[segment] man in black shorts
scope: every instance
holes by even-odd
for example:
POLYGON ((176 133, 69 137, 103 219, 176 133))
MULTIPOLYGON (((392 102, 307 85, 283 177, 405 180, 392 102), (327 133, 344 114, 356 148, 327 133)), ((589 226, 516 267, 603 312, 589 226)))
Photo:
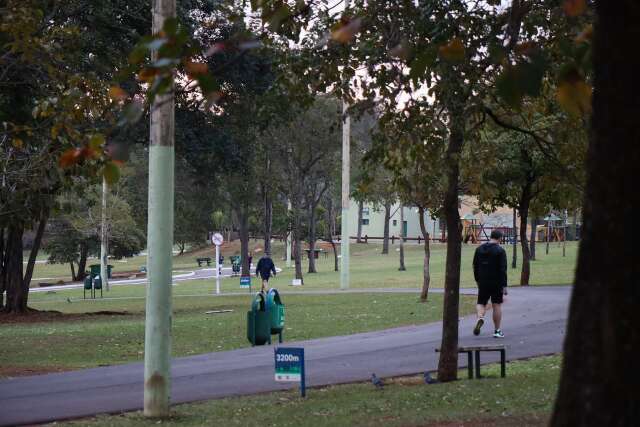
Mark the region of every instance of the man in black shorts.
POLYGON ((262 280, 262 286, 261 290, 265 291, 271 274, 276 275, 276 269, 274 264, 271 258, 267 255, 266 255, 260 259, 257 265, 256 270, 256 276, 260 276, 262 280))
POLYGON ((503 302, 503 295, 507 295, 507 259, 505 250, 499 245, 502 238, 502 233, 498 230, 492 230, 490 237, 490 241, 479 246, 475 252, 473 262, 474 277, 478 287, 477 312, 477 320, 476 325, 473 331, 474 335, 479 335, 484 322, 484 317, 488 301, 491 300, 493 311, 494 333, 494 338, 504 338, 504 334, 500 328, 502 315, 501 305, 503 302))

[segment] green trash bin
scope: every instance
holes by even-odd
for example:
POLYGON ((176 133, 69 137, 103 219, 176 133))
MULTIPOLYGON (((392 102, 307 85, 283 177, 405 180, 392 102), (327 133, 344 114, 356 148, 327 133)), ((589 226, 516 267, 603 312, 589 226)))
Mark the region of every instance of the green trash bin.
POLYGON ((279 342, 282 343, 282 334, 285 322, 285 307, 280 298, 279 293, 275 288, 270 288, 267 294, 266 301, 267 310, 269 313, 271 326, 270 327, 270 333, 279 335, 279 342))
POLYGON ((90 296, 94 297, 93 296, 93 283, 92 278, 90 274, 87 274, 84 279, 83 297, 86 299, 86 291, 89 290, 90 292, 90 296))
MULTIPOLYGON (((90 265, 91 276, 94 277, 99 276, 101 273, 100 268, 100 264, 92 264, 94 265, 90 265)), ((112 271, 113 265, 107 265, 107 278, 112 278, 112 271)))
POLYGON ((100 275, 100 264, 92 264, 91 266, 90 264, 90 269, 91 277, 94 278, 100 275))
POLYGON ((93 282, 94 292, 97 290, 100 290, 101 294, 101 299, 102 297, 102 280, 100 276, 99 275, 93 278, 93 282))
POLYGON ((258 345, 263 345, 267 343, 271 344, 271 320, 268 312, 266 308, 266 303, 264 293, 257 293, 252 303, 251 310, 247 312, 247 337, 253 346, 258 345))

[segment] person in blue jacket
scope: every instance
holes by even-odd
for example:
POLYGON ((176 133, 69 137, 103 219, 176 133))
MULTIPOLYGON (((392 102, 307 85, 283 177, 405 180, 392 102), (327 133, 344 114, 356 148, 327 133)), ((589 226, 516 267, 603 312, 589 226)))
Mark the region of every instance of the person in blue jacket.
POLYGON ((276 277, 276 269, 274 264, 271 258, 267 255, 266 255, 260 259, 256 267, 256 276, 260 276, 262 280, 262 286, 261 290, 265 292, 269 280, 272 274, 276 277))

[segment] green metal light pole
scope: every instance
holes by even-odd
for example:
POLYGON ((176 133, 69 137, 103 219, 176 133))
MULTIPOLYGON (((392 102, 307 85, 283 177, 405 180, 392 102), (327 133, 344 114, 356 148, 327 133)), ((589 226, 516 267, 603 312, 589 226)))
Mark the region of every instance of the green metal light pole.
MULTIPOLYGON (((168 93, 156 96, 151 111, 149 162, 149 194, 148 217, 148 257, 147 266, 148 276, 145 330, 145 352, 144 415, 152 417, 163 417, 169 415, 170 389, 171 317, 172 256, 174 207, 174 143, 175 125, 174 98, 173 87, 168 93)), ((154 35, 160 32, 166 19, 176 17, 176 0, 153 0, 152 13, 152 27, 154 35)))

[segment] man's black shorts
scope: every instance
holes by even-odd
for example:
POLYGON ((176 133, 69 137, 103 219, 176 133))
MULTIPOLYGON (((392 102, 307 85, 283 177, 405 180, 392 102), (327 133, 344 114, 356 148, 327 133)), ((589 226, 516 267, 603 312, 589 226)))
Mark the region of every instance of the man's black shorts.
POLYGON ((498 285, 492 285, 478 284, 478 293, 477 304, 483 305, 487 304, 490 299, 493 304, 503 304, 503 289, 498 285))

